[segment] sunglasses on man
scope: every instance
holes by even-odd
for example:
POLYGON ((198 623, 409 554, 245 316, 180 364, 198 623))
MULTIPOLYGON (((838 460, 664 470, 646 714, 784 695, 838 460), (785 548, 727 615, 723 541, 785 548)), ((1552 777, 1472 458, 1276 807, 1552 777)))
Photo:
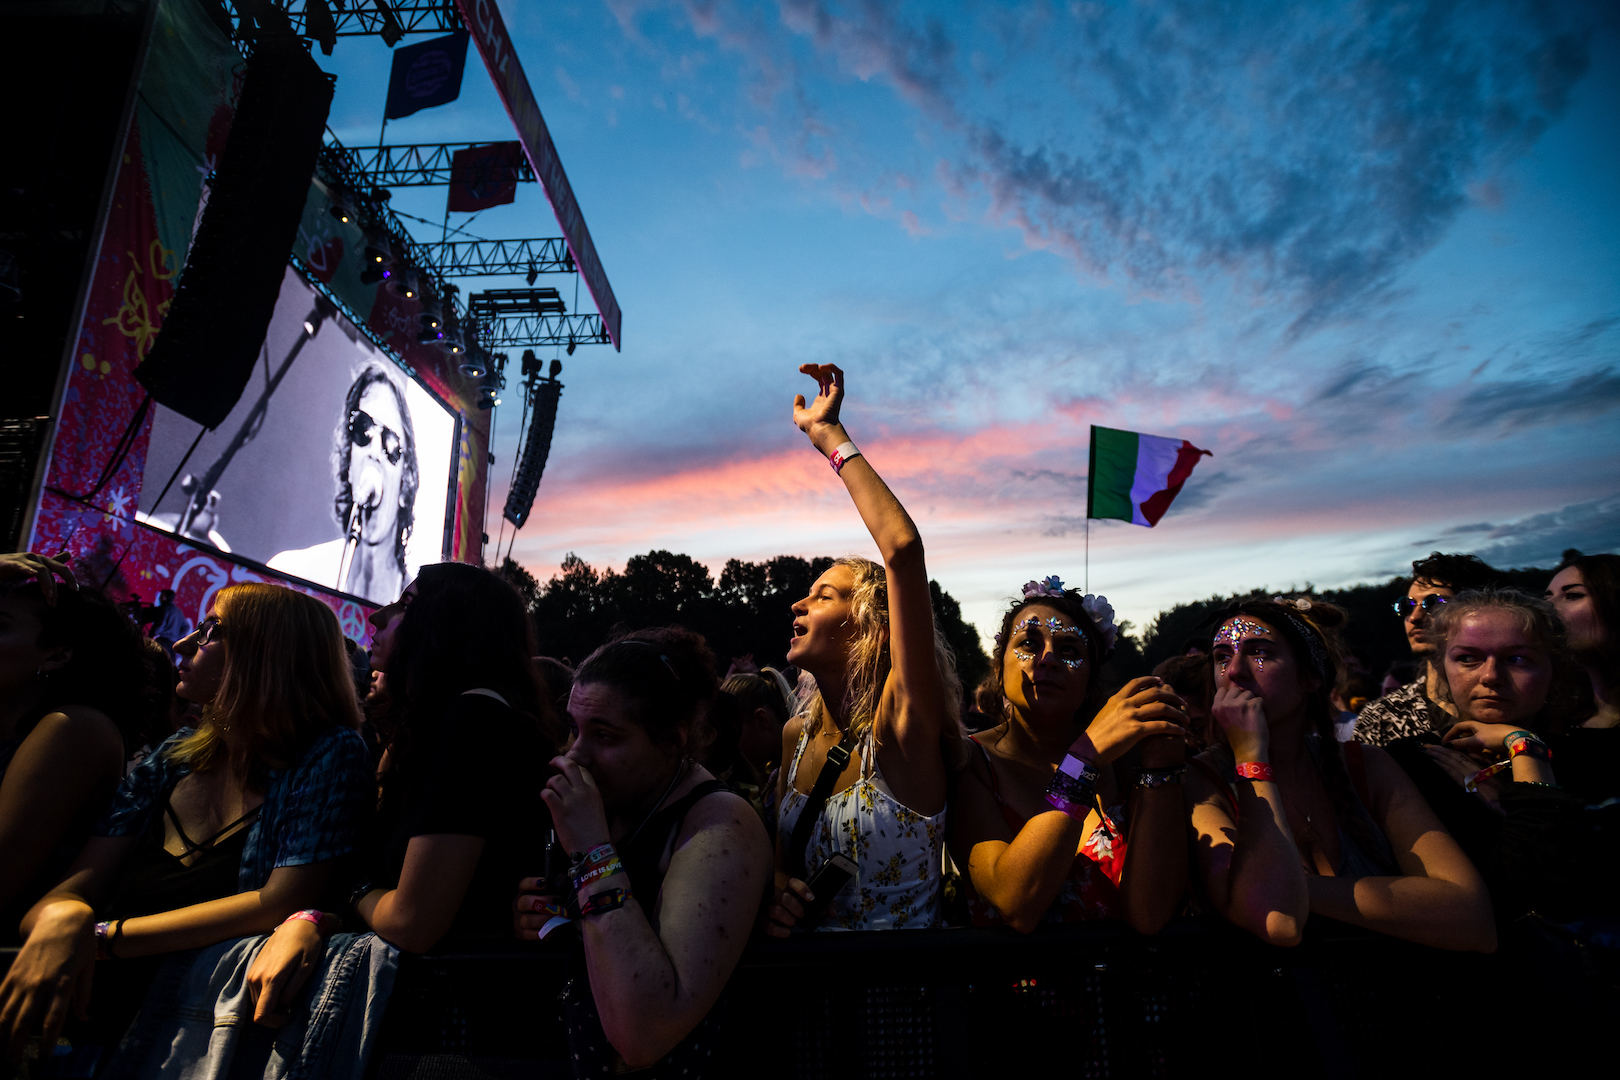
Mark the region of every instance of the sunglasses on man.
POLYGON ((1448 602, 1448 598, 1435 593, 1431 593, 1424 596, 1420 602, 1409 597, 1404 597, 1397 600, 1392 604, 1393 611, 1403 619, 1409 617, 1413 610, 1420 607, 1426 614, 1431 613, 1440 606, 1448 602))
POLYGON ((353 445, 361 447, 369 446, 376 432, 381 431, 381 445, 384 453, 390 464, 398 464, 402 455, 403 447, 401 436, 391 428, 380 424, 364 410, 356 409, 351 411, 348 424, 348 434, 353 445))

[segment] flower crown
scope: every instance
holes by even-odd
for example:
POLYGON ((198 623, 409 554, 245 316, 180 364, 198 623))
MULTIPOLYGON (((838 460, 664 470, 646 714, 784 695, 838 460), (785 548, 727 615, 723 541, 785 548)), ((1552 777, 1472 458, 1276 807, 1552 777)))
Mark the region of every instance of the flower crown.
MULTIPOLYGON (((1114 610, 1105 597, 1099 594, 1085 594, 1080 605, 1092 619, 1103 638, 1106 652, 1111 652, 1115 647, 1118 635, 1114 610)), ((1021 588, 1024 600, 1031 600, 1046 597, 1063 597, 1067 593, 1059 576, 1051 575, 1043 579, 1029 581, 1021 588)), ((1002 643, 1002 635, 998 633, 995 640, 998 646, 1002 643)))

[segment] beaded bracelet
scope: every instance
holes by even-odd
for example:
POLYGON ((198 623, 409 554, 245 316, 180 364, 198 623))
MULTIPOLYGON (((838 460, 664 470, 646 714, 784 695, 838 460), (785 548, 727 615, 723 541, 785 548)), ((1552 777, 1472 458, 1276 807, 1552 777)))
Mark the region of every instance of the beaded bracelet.
POLYGON ((1137 771, 1137 786, 1143 788, 1155 788, 1166 785, 1182 783, 1186 768, 1185 764, 1172 767, 1155 769, 1151 768, 1142 768, 1137 771))
POLYGON ((580 903, 580 916, 584 917, 603 913, 621 908, 634 896, 628 887, 615 887, 591 895, 580 903))
POLYGON ((618 857, 614 856, 607 862, 584 871, 573 878, 574 887, 576 892, 597 880, 624 872, 624 867, 618 857))
POLYGON ((1269 763, 1259 762, 1244 762, 1236 765, 1235 772, 1238 777, 1258 782, 1263 781, 1274 781, 1273 767, 1269 763))

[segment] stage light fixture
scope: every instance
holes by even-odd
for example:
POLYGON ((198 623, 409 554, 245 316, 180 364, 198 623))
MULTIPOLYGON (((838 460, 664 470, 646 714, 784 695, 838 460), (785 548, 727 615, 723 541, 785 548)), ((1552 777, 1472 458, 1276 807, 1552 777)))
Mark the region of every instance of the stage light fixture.
POLYGON ((539 272, 535 262, 531 261, 529 264, 526 276, 527 284, 532 287, 539 276, 539 272))
POLYGON ((525 349, 521 357, 522 375, 526 379, 539 374, 541 363, 532 349, 525 349))
POLYGON ((480 379, 479 386, 479 399, 476 404, 479 409, 486 410, 502 403, 499 394, 503 380, 498 364, 490 364, 480 379))
POLYGON ((438 340, 439 346, 452 356, 460 356, 467 352, 467 346, 463 338, 462 328, 458 319, 452 312, 445 318, 441 336, 438 340))
POLYGON ((330 189, 330 197, 329 214, 342 224, 349 224, 354 222, 357 217, 352 196, 342 188, 334 187, 330 189))
POLYGON ((423 291, 421 295, 421 306, 417 316, 420 329, 416 340, 422 344, 433 344, 442 338, 443 311, 440 300, 432 293, 423 291))
POLYGON ((490 367, 488 354, 481 348, 474 346, 466 351, 459 368, 463 375, 470 379, 482 379, 487 373, 490 367))
POLYGON ((576 350, 577 344, 572 335, 571 335, 567 344, 566 349, 567 355, 572 356, 576 350))
POLYGON ((562 362, 555 358, 551 360, 548 371, 548 374, 551 379, 557 379, 563 368, 562 362))
POLYGON ((415 299, 420 294, 419 272, 413 266, 404 265, 396 268, 389 280, 394 293, 404 299, 415 299))

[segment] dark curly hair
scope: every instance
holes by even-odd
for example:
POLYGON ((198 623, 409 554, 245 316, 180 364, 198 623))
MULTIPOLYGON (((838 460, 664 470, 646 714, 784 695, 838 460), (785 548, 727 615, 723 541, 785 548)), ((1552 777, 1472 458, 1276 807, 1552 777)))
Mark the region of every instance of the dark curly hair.
POLYGON ((385 385, 394 396, 401 416, 403 448, 400 492, 402 505, 398 509, 395 548, 395 556, 401 576, 406 575, 405 554, 407 544, 414 527, 414 505, 420 482, 413 423, 402 390, 380 365, 370 364, 361 372, 349 389, 335 434, 333 456, 337 488, 334 498, 334 513, 340 528, 347 536, 354 499, 350 470, 353 445, 350 434, 350 420, 366 390, 375 385, 385 385))
POLYGON ((72 705, 94 708, 106 714, 122 732, 128 750, 139 744, 148 713, 142 700, 153 677, 148 665, 140 632, 100 589, 84 585, 76 590, 58 586, 56 605, 47 604, 37 582, 0 586, 0 596, 18 599, 30 608, 41 627, 37 642, 40 647, 67 647, 73 651, 70 660, 43 680, 39 704, 18 723, 17 735, 26 735, 47 714, 72 705))
MULTIPOLYGON (((1011 643, 1013 626, 1019 614, 1031 606, 1047 605, 1061 612, 1073 620, 1085 639, 1087 648, 1088 679, 1086 693, 1076 717, 1082 725, 1088 724, 1107 700, 1108 690, 1101 676, 1102 665, 1113 655, 1105 637, 1090 614, 1083 606, 1084 594, 1075 589, 1065 589, 1060 596, 1029 596, 1012 601, 1002 619, 995 641, 992 657, 992 676, 998 685, 1002 685, 1006 652, 1011 643)), ((1006 719, 1006 698, 1003 686, 1002 699, 995 713, 986 713, 999 722, 1006 719)), ((989 704, 981 699, 980 705, 989 704)))
POLYGON ((603 685, 617 690, 630 701, 632 718, 647 730, 653 742, 665 748, 682 748, 678 728, 685 722, 689 736, 717 696, 720 686, 713 653, 701 635, 678 626, 648 628, 623 634, 596 649, 574 671, 574 685, 603 685))
POLYGON ((1475 555, 1434 551, 1430 556, 1412 563, 1414 581, 1422 580, 1458 591, 1484 588, 1493 584, 1501 577, 1500 572, 1475 555))
POLYGON ((1575 549, 1568 549, 1553 575, 1569 568, 1579 569, 1602 632, 1600 640, 1575 652, 1575 659, 1584 666, 1597 668, 1604 689, 1611 694, 1620 688, 1620 555, 1610 554, 1585 555, 1575 549))

